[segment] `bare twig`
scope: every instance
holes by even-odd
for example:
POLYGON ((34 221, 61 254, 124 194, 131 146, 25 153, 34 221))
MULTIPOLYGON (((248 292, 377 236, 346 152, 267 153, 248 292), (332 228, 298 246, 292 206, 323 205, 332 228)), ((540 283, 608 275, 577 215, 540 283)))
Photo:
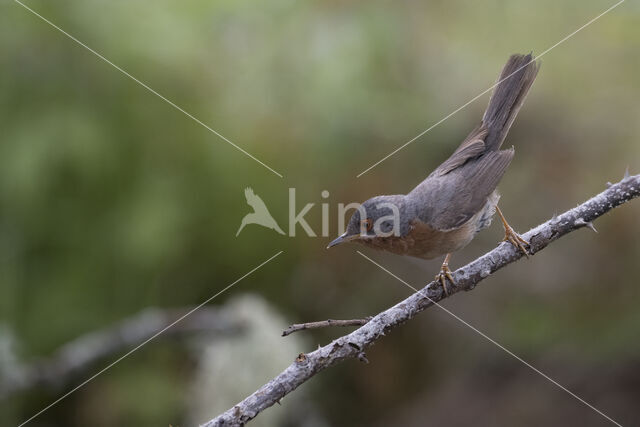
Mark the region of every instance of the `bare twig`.
POLYGON ((283 331, 282 336, 286 336, 298 331, 302 330, 311 329, 316 329, 326 327, 339 327, 360 326, 364 325, 370 321, 372 317, 370 315, 369 317, 358 319, 340 320, 328 319, 324 321, 320 321, 297 324, 293 324, 288 327, 283 331))
MULTIPOLYGON (((347 359, 364 357, 364 350, 391 330, 437 302, 447 297, 439 283, 432 281, 423 288, 399 303, 375 316, 362 327, 312 352, 299 355, 289 367, 249 396, 230 409, 204 424, 205 427, 243 425, 321 371, 347 359)), ((557 239, 579 228, 586 227, 594 220, 616 207, 640 195, 640 175, 627 176, 601 193, 580 205, 536 227, 522 236, 530 243, 530 253, 535 254, 557 239)), ((491 251, 453 273, 456 285, 450 292, 449 296, 462 290, 468 291, 473 289, 478 283, 498 270, 522 257, 522 253, 508 243, 503 243, 491 251)))
MULTIPOLYGON (((0 381, 0 400, 13 393, 42 385, 51 387, 64 384, 74 375, 90 367, 93 363, 122 349, 135 346, 185 313, 189 309, 164 309, 150 308, 107 328, 85 334, 65 344, 57 350, 51 358, 37 361, 29 365, 13 367, 11 376, 0 381)), ((183 335, 187 333, 202 332, 217 334, 235 333, 243 327, 238 320, 231 317, 221 309, 209 307, 201 309, 166 331, 165 335, 183 335)))

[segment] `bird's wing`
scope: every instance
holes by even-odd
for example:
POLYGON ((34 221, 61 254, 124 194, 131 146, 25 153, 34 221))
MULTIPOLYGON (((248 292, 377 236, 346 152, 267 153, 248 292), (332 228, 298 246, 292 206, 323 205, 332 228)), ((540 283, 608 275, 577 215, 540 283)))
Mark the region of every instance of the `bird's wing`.
POLYGON ((495 190, 500 180, 504 174, 514 155, 513 149, 489 152, 476 159, 469 161, 444 175, 429 177, 408 195, 416 205, 425 209, 416 209, 418 216, 421 220, 437 230, 451 230, 459 227, 468 221, 483 208, 489 197, 495 190))
POLYGON ((434 171, 430 176, 439 176, 444 175, 462 166, 468 161, 481 155, 485 150, 485 146, 484 139, 487 134, 487 128, 481 124, 472 131, 453 154, 434 171))
POLYGON ((257 195, 253 191, 250 187, 245 189, 245 195, 248 205, 252 207, 256 213, 262 213, 267 212, 268 215, 268 210, 262 199, 257 195))

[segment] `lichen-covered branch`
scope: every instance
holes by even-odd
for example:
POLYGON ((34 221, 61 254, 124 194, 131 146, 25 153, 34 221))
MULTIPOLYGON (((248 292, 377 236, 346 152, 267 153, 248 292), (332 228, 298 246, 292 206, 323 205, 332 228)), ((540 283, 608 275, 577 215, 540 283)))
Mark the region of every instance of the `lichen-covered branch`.
MULTIPOLYGON (((203 425, 205 427, 243 425, 321 371, 347 359, 356 358, 366 361, 364 350, 391 330, 437 302, 447 297, 439 283, 431 282, 422 289, 390 308, 376 315, 362 327, 310 353, 300 354, 290 366, 255 392, 233 407, 203 425)), ((557 239, 575 230, 585 227, 593 228, 592 221, 618 206, 640 195, 640 175, 631 176, 625 175, 624 179, 589 200, 566 212, 549 220, 524 234, 523 237, 530 242, 530 253, 535 254, 557 239)), ((502 243, 493 250, 454 272, 453 276, 457 286, 451 289, 449 296, 462 290, 471 290, 481 281, 496 271, 521 258, 523 254, 508 243, 502 243)))
MULTIPOLYGON (((0 379, 0 400, 16 392, 39 386, 56 386, 64 384, 76 374, 90 367, 96 362, 125 348, 129 348, 139 344, 189 311, 189 309, 169 309, 149 308, 112 326, 85 334, 65 344, 57 350, 51 358, 40 360, 27 365, 19 365, 11 368, 11 375, 0 379)), ((244 325, 223 310, 216 308, 204 307, 167 330, 164 335, 179 335, 198 332, 217 334, 237 334, 244 325)))

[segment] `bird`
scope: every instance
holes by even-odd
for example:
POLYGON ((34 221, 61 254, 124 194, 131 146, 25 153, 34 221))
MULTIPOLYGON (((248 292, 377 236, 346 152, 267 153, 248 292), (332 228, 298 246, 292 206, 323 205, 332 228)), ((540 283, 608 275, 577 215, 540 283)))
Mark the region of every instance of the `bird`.
POLYGON ((252 188, 247 187, 244 192, 247 204, 253 208, 254 212, 248 214, 243 217, 241 224, 236 234, 236 238, 247 224, 257 224, 274 230, 280 234, 284 235, 285 234, 271 215, 268 210, 263 200, 259 196, 255 194, 252 188))
POLYGON ((539 71, 539 62, 531 54, 512 54, 502 70, 481 121, 467 136, 453 154, 407 194, 376 196, 365 201, 352 215, 347 225, 345 233, 329 243, 328 248, 347 242, 355 242, 372 248, 428 260, 445 255, 440 271, 434 278, 442 285, 444 293, 448 295, 448 282, 455 287, 449 264, 452 254, 468 245, 478 232, 488 227, 495 213, 499 215, 505 230, 504 239, 528 256, 528 242, 516 233, 506 220, 498 205, 500 197, 496 189, 514 155, 514 148, 501 149, 502 144, 522 105, 539 71))

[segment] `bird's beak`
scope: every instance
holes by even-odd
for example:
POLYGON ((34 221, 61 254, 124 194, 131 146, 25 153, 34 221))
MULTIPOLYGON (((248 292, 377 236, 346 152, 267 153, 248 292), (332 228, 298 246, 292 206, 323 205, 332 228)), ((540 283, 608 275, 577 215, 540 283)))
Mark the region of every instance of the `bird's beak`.
POLYGON ((349 236, 348 237, 346 232, 328 244, 327 249, 340 244, 346 242, 353 240, 358 237, 357 235, 349 236))

